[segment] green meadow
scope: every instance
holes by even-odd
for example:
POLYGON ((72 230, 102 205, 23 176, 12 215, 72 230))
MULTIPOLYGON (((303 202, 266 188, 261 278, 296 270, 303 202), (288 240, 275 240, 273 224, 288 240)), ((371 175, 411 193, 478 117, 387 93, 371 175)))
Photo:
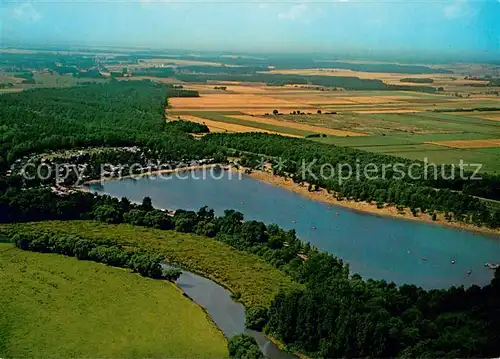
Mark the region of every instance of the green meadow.
POLYGON ((110 225, 92 221, 48 221, 7 225, 0 225, 0 232, 5 231, 13 227, 25 230, 33 230, 69 234, 83 234, 87 238, 92 239, 107 238, 128 246, 149 249, 162 254, 167 262, 177 264, 187 269, 205 276, 223 285, 233 292, 241 292, 241 302, 247 306, 269 305, 271 301, 280 289, 290 289, 298 286, 292 279, 276 268, 254 255, 239 251, 221 242, 205 237, 171 231, 165 231, 123 224, 117 225, 110 225))
POLYGON ((45 254, 23 251, 8 243, 0 243, 0 357, 35 358, 142 358, 146 357, 183 358, 223 358, 228 356, 225 339, 199 306, 183 296, 180 290, 173 283, 145 278, 126 270, 55 254, 45 254))

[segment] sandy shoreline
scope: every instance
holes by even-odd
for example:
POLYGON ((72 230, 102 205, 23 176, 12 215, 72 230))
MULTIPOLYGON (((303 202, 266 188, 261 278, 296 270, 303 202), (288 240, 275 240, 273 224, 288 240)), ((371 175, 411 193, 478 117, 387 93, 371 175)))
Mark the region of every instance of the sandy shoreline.
POLYGON ((298 184, 289 179, 274 175, 268 172, 254 170, 250 173, 245 173, 245 168, 238 170, 234 169, 234 171, 239 171, 250 177, 294 192, 310 199, 351 209, 360 212, 401 219, 417 221, 446 226, 470 231, 484 233, 497 236, 500 236, 500 229, 497 230, 485 227, 479 227, 469 224, 457 222, 450 222, 446 220, 442 214, 438 214, 436 221, 433 221, 430 215, 419 213, 416 218, 407 207, 402 214, 398 214, 396 207, 392 206, 377 208, 376 204, 370 204, 366 202, 344 201, 337 200, 334 195, 330 194, 324 188, 314 192, 309 192, 307 186, 298 184))
MULTIPOLYGON (((307 198, 318 201, 351 209, 359 212, 399 219, 417 221, 446 226, 459 229, 488 234, 496 236, 500 236, 500 229, 497 230, 485 227, 479 227, 469 224, 457 222, 450 222, 445 219, 443 214, 438 214, 436 221, 433 221, 430 215, 419 213, 415 218, 408 207, 404 209, 404 214, 399 214, 395 206, 388 206, 378 209, 376 204, 370 204, 366 202, 346 201, 348 200, 339 201, 324 188, 314 192, 309 192, 307 186, 298 184, 287 178, 276 176, 269 172, 254 170, 250 173, 246 173, 246 168, 237 169, 232 167, 233 171, 238 172, 244 176, 248 176, 257 180, 271 184, 294 192, 307 198)), ((135 175, 131 175, 119 177, 108 177, 97 180, 85 181, 84 185, 77 188, 79 191, 91 192, 85 185, 85 184, 98 183, 106 181, 149 176, 154 176, 213 168, 219 166, 225 170, 230 169, 226 166, 218 164, 205 165, 191 166, 173 169, 154 171, 135 175)))

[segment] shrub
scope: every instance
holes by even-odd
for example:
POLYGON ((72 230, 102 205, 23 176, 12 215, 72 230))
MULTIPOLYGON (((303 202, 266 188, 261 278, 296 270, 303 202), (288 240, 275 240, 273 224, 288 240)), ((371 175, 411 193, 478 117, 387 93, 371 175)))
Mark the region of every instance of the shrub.
POLYGON ((257 307, 253 308, 248 308, 245 313, 246 317, 245 320, 245 324, 246 328, 252 329, 254 330, 261 331, 267 323, 268 319, 268 309, 263 307, 257 307))
POLYGON ((228 349, 230 358, 239 359, 260 359, 264 357, 258 346, 256 341, 254 338, 244 334, 239 334, 241 335, 236 335, 231 338, 228 343, 228 349))

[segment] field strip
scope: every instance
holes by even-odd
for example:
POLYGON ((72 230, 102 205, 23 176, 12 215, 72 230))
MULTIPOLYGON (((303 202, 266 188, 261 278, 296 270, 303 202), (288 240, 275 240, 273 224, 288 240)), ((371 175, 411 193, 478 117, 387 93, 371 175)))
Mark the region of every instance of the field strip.
POLYGON ((500 139, 487 139, 483 140, 465 140, 447 141, 425 142, 427 144, 456 148, 466 149, 468 148, 472 149, 477 148, 500 147, 500 139))
POLYGON ((458 112, 448 113, 451 114, 457 114, 477 118, 494 121, 500 121, 500 112, 486 112, 486 111, 481 113, 475 112, 458 112))
POLYGON ((199 97, 187 97, 171 98, 170 101, 173 109, 185 110, 187 108, 196 108, 199 110, 219 110, 222 108, 226 108, 231 107, 235 109, 246 106, 256 108, 267 108, 271 107, 275 108, 284 107, 292 107, 299 108, 304 105, 291 101, 283 100, 255 94, 243 94, 227 93, 223 94, 217 93, 212 94, 206 94, 199 97))
POLYGON ((389 109, 383 110, 385 109, 381 109, 377 110, 357 110, 352 112, 357 113, 364 114, 362 113, 369 114, 374 114, 393 113, 412 113, 423 112, 416 109, 389 109))
POLYGON ((200 123, 208 126, 211 132, 260 132, 274 134, 279 134, 284 136, 295 137, 303 137, 279 132, 261 129, 257 127, 253 127, 235 124, 224 122, 211 120, 196 116, 188 115, 182 115, 181 118, 188 121, 200 123))
POLYGON ((232 115, 231 117, 238 119, 260 123, 268 124, 275 126, 283 126, 314 133, 322 133, 330 135, 339 136, 365 136, 368 134, 356 132, 343 130, 339 130, 316 126, 286 121, 282 121, 260 117, 256 117, 247 115, 232 115))

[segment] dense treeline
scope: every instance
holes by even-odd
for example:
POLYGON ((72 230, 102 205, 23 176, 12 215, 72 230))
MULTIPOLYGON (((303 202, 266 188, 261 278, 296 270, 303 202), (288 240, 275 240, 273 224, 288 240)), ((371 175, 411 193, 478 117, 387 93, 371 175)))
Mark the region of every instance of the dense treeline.
MULTIPOLYGON (((1 215, 16 213, 16 218, 10 217, 8 221, 80 218, 96 219, 108 223, 123 223, 196 234, 222 241, 241 250, 256 254, 288 273, 298 282, 305 284, 305 289, 279 293, 269 308, 251 308, 247 309, 246 326, 253 329, 265 330, 295 349, 320 357, 490 357, 499 354, 497 340, 500 335, 500 270, 490 284, 482 288, 475 286, 426 291, 413 285, 398 286, 384 281, 364 280, 358 275, 350 275, 348 266, 330 254, 322 253, 296 238, 294 231, 286 231, 274 225, 268 225, 255 221, 244 221, 241 213, 231 210, 218 217, 210 209, 203 207, 198 212, 178 210, 173 217, 153 208, 150 199, 146 197, 139 206, 127 200, 81 193, 60 197, 45 190, 45 196, 34 190, 15 191, 11 189, 0 199, 1 215)), ((159 268, 160 256, 138 250, 125 253, 117 243, 106 241, 89 241, 77 236, 55 236, 49 233, 32 232, 19 227, 18 231, 8 233, 20 248, 44 252, 53 252, 130 268, 146 276, 175 279, 179 273, 162 273, 159 268)), ((252 348, 244 340, 243 348, 252 348)))
POLYGON ((416 83, 433 83, 434 81, 433 79, 429 78, 403 78, 399 81, 401 82, 416 83))
POLYGON ((266 330, 296 349, 309 353, 313 356, 330 358, 347 357, 405 357, 409 358, 422 357, 427 358, 450 357, 494 357, 499 355, 498 340, 500 333, 500 270, 497 270, 491 284, 484 287, 472 286, 467 289, 452 287, 448 289, 426 291, 413 285, 396 286, 383 281, 363 280, 357 274, 350 278, 342 271, 330 271, 316 264, 316 271, 310 271, 307 280, 307 289, 277 294, 269 310, 269 319, 266 330))
MULTIPOLYGON (((483 180, 469 180, 460 178, 460 170, 447 165, 425 168, 422 163, 420 168, 411 167, 414 161, 399 159, 390 156, 291 138, 279 136, 259 134, 212 134, 201 141, 231 149, 280 158, 285 161, 277 174, 289 176, 298 182, 309 182, 311 191, 317 186, 334 191, 338 199, 347 199, 359 201, 377 202, 381 206, 386 203, 411 208, 414 213, 418 211, 426 212, 431 214, 436 211, 445 213, 448 218, 496 228, 500 227, 500 211, 489 206, 473 196, 500 199, 500 177, 483 174, 483 180), (373 179, 364 179, 363 168, 379 168, 373 179), (398 167, 386 167, 382 173, 383 166, 399 163, 398 167), (351 166, 352 172, 347 168, 346 164, 351 166), (406 175, 401 179, 400 171, 406 175), (360 176, 355 175, 358 167, 360 176), (322 165, 333 166, 333 173, 331 168, 322 165), (448 179, 452 174, 455 179, 448 179)), ((254 167, 260 159, 256 156, 247 155, 244 164, 254 167)))
POLYGON ((15 246, 23 250, 27 250, 44 253, 55 253, 69 256, 73 256, 80 260, 89 260, 106 264, 110 266, 129 268, 145 277, 156 279, 166 279, 172 281, 176 281, 181 274, 181 271, 171 269, 163 271, 161 266, 162 258, 160 255, 142 250, 135 250, 125 249, 120 245, 107 240, 90 240, 74 235, 61 235, 44 232, 16 232, 11 231, 9 234, 11 240, 15 246))
POLYGON ((0 198, 0 222, 20 222, 50 220, 93 219, 111 224, 125 223, 165 230, 174 230, 184 233, 193 233, 222 241, 238 249, 254 253, 273 265, 284 270, 299 281, 303 281, 300 269, 301 260, 296 256, 300 253, 307 255, 318 253, 316 249, 298 239, 294 230, 286 231, 275 225, 269 225, 256 221, 245 221, 242 213, 232 210, 226 210, 222 216, 216 216, 213 210, 203 206, 198 212, 191 211, 177 210, 172 217, 163 211, 154 209, 150 198, 146 197, 140 205, 134 204, 125 198, 120 200, 107 196, 98 196, 88 193, 75 193, 65 196, 59 196, 46 189, 17 189, 10 187, 0 198))
POLYGON ((169 129, 186 133, 208 133, 210 132, 208 127, 204 124, 196 123, 196 122, 181 120, 177 120, 179 121, 173 121, 167 122, 166 126, 167 132, 169 129))
POLYGON ((473 108, 448 108, 434 109, 433 112, 481 112, 496 111, 500 111, 500 107, 477 107, 473 108))
POLYGON ((0 97, 0 133, 2 140, 0 144, 0 169, 6 170, 15 160, 30 153, 89 146, 124 146, 141 145, 165 154, 169 158, 202 158, 204 154, 217 152, 192 140, 188 136, 179 131, 166 130, 164 115, 167 97, 198 96, 197 91, 188 91, 148 81, 113 81, 107 84, 98 84, 78 87, 41 89, 19 93, 6 94, 0 97))
POLYGON ((178 79, 187 82, 227 81, 254 82, 264 82, 271 85, 283 85, 292 84, 313 85, 343 88, 347 90, 389 90, 414 91, 432 93, 436 92, 435 88, 428 86, 396 85, 387 84, 380 80, 372 79, 361 79, 357 77, 329 76, 284 75, 284 74, 261 73, 249 74, 229 74, 225 73, 213 74, 185 74, 181 73, 174 76, 178 79))
POLYGON ((428 66, 418 65, 405 65, 385 63, 358 63, 340 62, 336 61, 334 62, 320 62, 324 67, 353 70, 353 71, 370 72, 395 73, 410 74, 422 74, 445 73, 453 73, 453 71, 445 69, 439 68, 433 68, 428 66))

